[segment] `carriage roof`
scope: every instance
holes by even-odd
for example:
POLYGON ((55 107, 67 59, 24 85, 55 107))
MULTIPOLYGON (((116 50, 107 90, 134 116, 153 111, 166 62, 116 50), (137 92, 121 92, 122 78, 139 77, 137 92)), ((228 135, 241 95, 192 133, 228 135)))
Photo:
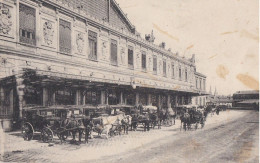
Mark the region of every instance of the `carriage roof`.
POLYGON ((56 107, 56 105, 54 106, 44 107, 40 106, 36 106, 26 107, 22 109, 25 111, 30 111, 28 112, 33 111, 31 112, 36 111, 45 111, 60 110, 64 110, 62 111, 69 110, 81 110, 81 108, 74 106, 76 107, 72 106, 61 106, 57 105, 56 107))
POLYGON ((185 108, 190 109, 195 107, 196 108, 199 106, 195 105, 181 105, 177 107, 180 108, 185 108))
POLYGON ((125 105, 119 104, 117 105, 110 105, 111 108, 134 108, 134 106, 129 105, 125 105))
POLYGON ((147 109, 152 110, 157 110, 157 107, 155 106, 149 105, 143 106, 143 107, 146 111, 147 109))

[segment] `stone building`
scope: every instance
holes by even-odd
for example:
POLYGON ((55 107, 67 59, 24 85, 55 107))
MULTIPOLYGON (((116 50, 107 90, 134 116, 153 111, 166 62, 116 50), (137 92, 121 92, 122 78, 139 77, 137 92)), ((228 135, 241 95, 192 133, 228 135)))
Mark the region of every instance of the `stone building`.
POLYGON ((186 59, 165 49, 165 42, 158 46, 154 44, 153 34, 147 36, 143 39, 114 0, 1 0, 0 5, 0 73, 1 77, 0 84, 0 119, 2 124, 6 129, 22 117, 22 111, 24 107, 35 105, 45 106, 56 105, 93 105, 106 104, 110 105, 121 104, 134 105, 138 104, 149 105, 155 105, 160 108, 167 107, 173 107, 178 105, 191 103, 192 96, 205 95, 206 77, 196 71, 195 56, 190 59, 186 59))

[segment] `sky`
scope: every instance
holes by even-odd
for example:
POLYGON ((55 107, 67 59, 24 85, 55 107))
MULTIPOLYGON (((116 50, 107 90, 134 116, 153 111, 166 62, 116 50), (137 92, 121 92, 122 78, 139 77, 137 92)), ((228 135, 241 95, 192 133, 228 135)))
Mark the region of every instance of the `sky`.
POLYGON ((171 48, 172 52, 178 52, 180 56, 191 58, 192 54, 196 54, 196 61, 197 71, 207 76, 207 91, 211 88, 213 93, 216 88, 219 95, 230 95, 237 91, 244 90, 259 90, 259 55, 258 51, 259 43, 259 34, 258 0, 116 0, 121 8, 127 16, 131 23, 135 25, 137 31, 140 32, 143 39, 145 34, 149 34, 153 30, 155 37, 155 45, 166 41, 166 49, 171 48))

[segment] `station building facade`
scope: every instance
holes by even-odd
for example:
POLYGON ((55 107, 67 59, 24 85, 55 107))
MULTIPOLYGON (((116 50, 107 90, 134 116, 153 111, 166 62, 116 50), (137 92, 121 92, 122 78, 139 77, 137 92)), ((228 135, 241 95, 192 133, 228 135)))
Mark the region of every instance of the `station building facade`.
POLYGON ((8 126, 18 121, 22 116, 22 109, 28 106, 75 105, 96 105, 103 104, 114 105, 118 104, 133 105, 154 105, 160 108, 169 107, 192 103, 192 97, 206 94, 206 76, 196 72, 195 56, 189 59, 184 58, 165 49, 164 42, 159 46, 155 45, 153 35, 148 35, 144 40, 140 35, 116 2, 112 0, 84 0, 80 1, 74 0, 2 0, 0 4, 0 72, 1 76, 0 85, 0 119, 3 126, 8 126))

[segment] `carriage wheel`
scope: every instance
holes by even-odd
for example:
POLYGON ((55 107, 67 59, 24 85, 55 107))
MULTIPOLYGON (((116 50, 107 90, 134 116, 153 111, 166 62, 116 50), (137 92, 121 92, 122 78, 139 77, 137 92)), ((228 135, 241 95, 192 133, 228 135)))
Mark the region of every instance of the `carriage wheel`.
POLYGON ((33 127, 30 123, 26 122, 26 123, 22 125, 22 133, 24 140, 25 140, 29 141, 33 139, 34 131, 33 127))
POLYGON ((69 134, 68 130, 67 132, 66 129, 60 128, 59 130, 58 128, 57 135, 60 140, 66 140, 69 134))
POLYGON ((41 134, 41 140, 46 143, 49 142, 51 142, 53 139, 53 133, 51 129, 47 127, 46 127, 42 129, 41 134))

